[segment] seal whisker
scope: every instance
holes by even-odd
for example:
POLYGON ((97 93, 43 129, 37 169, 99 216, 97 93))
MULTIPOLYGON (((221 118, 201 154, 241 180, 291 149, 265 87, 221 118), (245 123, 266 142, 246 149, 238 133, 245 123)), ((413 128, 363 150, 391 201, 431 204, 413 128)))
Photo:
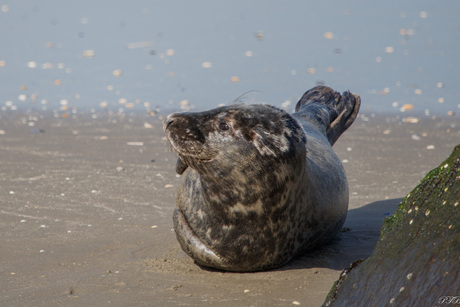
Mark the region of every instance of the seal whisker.
POLYGON ((261 91, 257 90, 250 90, 246 92, 245 92, 236 98, 231 102, 231 104, 235 104, 239 102, 244 98, 245 98, 244 96, 249 93, 253 92, 257 92, 262 93, 261 91))

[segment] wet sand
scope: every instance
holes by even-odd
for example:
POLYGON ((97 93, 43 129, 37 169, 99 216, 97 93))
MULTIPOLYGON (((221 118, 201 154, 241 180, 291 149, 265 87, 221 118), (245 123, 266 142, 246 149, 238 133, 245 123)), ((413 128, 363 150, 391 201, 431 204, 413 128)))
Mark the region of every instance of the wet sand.
POLYGON ((315 252, 300 256, 279 270, 256 273, 226 273, 200 268, 181 250, 173 232, 171 215, 174 208, 178 178, 174 172, 176 157, 166 144, 160 118, 142 114, 120 115, 98 114, 96 120, 89 114, 78 114, 73 118, 55 118, 52 114, 16 112, 0 114, 0 247, 0 306, 169 306, 174 305, 207 306, 215 305, 230 306, 320 306, 342 269, 355 260, 368 257, 375 246, 383 219, 394 212, 400 200, 433 168, 445 159, 460 140, 458 117, 433 118, 423 117, 415 124, 402 122, 402 114, 361 116, 334 146, 346 169, 350 188, 350 207, 344 231, 339 239, 315 252))

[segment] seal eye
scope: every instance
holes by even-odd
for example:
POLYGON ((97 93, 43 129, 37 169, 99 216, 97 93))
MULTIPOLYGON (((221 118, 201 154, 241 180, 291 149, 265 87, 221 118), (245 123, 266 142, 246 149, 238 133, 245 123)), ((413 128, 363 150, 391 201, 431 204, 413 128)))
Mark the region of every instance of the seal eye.
POLYGON ((223 122, 222 121, 219 125, 219 129, 224 131, 229 130, 229 127, 227 123, 223 122))

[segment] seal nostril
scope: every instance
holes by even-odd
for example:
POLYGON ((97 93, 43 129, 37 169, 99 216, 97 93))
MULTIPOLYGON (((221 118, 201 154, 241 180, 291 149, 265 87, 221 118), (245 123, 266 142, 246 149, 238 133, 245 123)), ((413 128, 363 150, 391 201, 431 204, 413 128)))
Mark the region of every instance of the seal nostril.
POLYGON ((169 129, 168 128, 174 121, 175 120, 171 118, 167 118, 167 119, 164 125, 165 129, 169 129))

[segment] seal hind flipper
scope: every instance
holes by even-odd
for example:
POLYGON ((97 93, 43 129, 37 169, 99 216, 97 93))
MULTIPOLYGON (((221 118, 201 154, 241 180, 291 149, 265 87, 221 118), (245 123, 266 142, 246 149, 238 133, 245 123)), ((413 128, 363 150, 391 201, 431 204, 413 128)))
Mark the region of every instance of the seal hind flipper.
POLYGON ((326 86, 317 86, 307 91, 298 102, 296 106, 296 115, 311 121, 322 130, 327 137, 332 146, 343 132, 347 130, 352 125, 358 114, 361 102, 360 97, 347 91, 341 94, 326 86))

